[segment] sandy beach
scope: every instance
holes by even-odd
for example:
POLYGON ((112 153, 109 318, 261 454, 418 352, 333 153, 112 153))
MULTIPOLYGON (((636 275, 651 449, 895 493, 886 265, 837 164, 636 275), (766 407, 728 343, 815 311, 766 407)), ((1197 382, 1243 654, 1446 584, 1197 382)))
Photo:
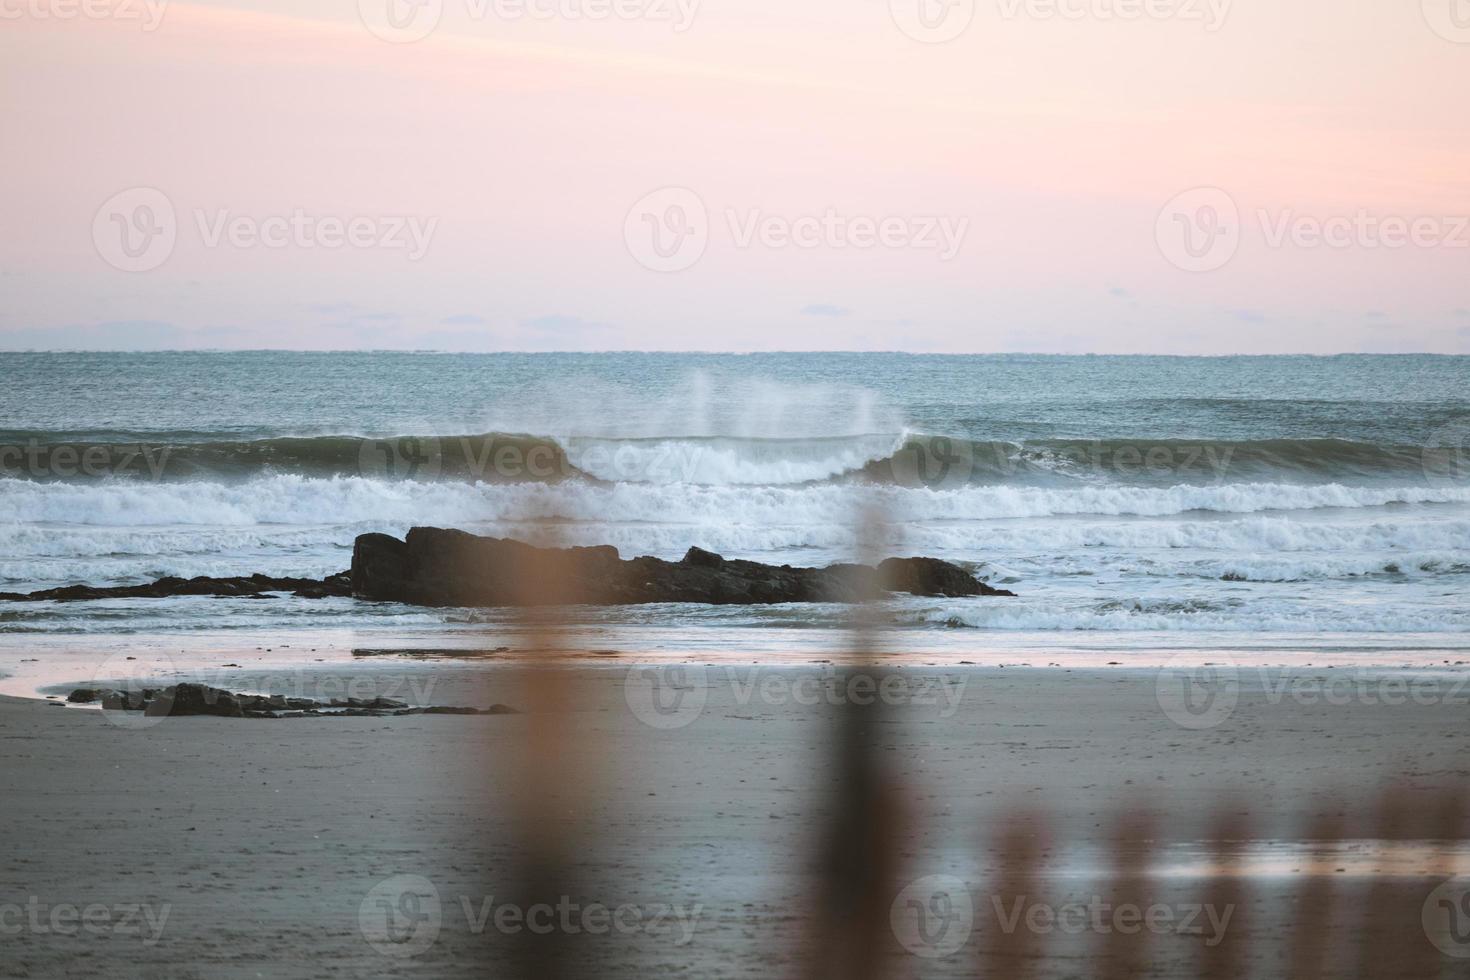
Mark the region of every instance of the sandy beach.
MULTIPOLYGON (((5 976, 472 976, 507 959, 526 930, 493 914, 512 888, 530 811, 571 848, 568 926, 555 930, 575 963, 602 976, 792 976, 811 916, 815 845, 833 806, 830 730, 845 701, 867 689, 834 683, 829 665, 686 664, 677 669, 694 699, 659 717, 638 699, 641 666, 623 659, 561 671, 560 709, 512 716, 244 720, 163 717, 129 730, 94 709, 9 697, 0 700, 8 845, 0 870, 5 976), (528 799, 522 760, 538 723, 565 736, 550 799, 528 799), (383 900, 419 924, 387 941, 381 932, 383 900), (598 906, 623 912, 624 927, 597 932, 598 906)), ((1364 687, 1334 681, 1334 670, 1243 671, 1229 715, 1201 731, 1180 726, 1161 701, 1158 670, 954 667, 895 666, 872 678, 896 677, 871 738, 903 807, 899 884, 940 874, 963 882, 973 898, 973 931, 956 951, 924 956, 893 942, 895 975, 969 976, 989 946, 997 915, 985 889, 995 870, 995 835, 1015 810, 1044 813, 1052 851, 1044 888, 1053 903, 1089 895, 1121 813, 1145 804, 1168 815, 1151 832, 1150 898, 1179 910, 1206 901, 1218 876, 1203 872, 1221 814, 1235 812, 1249 829, 1250 872, 1234 925, 1255 937, 1246 954, 1258 967, 1279 968, 1286 938, 1268 911, 1316 875, 1367 888, 1386 859, 1380 846, 1314 863, 1302 839, 1321 818, 1343 814, 1349 838, 1372 838, 1368 802, 1389 782, 1411 802, 1468 776, 1466 706, 1454 673, 1401 669, 1362 673, 1364 687), (1401 701, 1364 692, 1438 692, 1401 701), (1335 683, 1351 696, 1308 698, 1335 683)), ((536 700, 521 666, 433 662, 447 689, 524 707, 536 700)), ((1440 842, 1411 849, 1400 873, 1426 894, 1464 858, 1457 846, 1440 842)), ((1188 976, 1205 936, 1165 934, 1150 937, 1153 976, 1188 976)), ((1086 936, 1057 936, 1040 976, 1087 976, 1086 936)), ((1350 952, 1362 925, 1349 915, 1331 923, 1339 949, 1350 952)), ((352 667, 332 665, 315 682, 349 684, 352 667)))
POLYGON ((347 0, 0 0, 0 130, 8 137, 0 216, 0 979, 301 980, 1470 980, 1470 126, 1470 0, 1322 4, 1188 0, 347 0))

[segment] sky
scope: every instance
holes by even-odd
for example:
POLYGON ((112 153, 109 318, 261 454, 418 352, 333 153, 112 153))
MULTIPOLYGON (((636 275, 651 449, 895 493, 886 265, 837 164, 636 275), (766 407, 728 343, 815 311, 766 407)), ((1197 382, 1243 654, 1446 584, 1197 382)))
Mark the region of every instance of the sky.
POLYGON ((936 352, 1178 353, 1470 352, 1470 0, 656 0, 0 0, 0 113, 8 151, 0 156, 0 349, 889 350, 936 352))

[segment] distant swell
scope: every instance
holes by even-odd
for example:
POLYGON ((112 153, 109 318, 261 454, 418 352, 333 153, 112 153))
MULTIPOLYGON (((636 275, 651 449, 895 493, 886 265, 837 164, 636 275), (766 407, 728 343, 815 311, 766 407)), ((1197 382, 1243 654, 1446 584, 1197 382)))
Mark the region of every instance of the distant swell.
POLYGON ((239 440, 191 441, 158 434, 96 442, 77 440, 50 441, 33 435, 0 442, 0 476, 45 481, 74 482, 101 479, 183 481, 241 479, 270 473, 320 477, 353 476, 427 481, 439 479, 498 482, 551 481, 583 475, 570 466, 560 445, 555 440, 519 434, 491 433, 479 435, 423 435, 373 436, 331 435, 239 440))
POLYGON ((1068 486, 1090 483, 1120 483, 1146 486, 1259 482, 1380 482, 1439 475, 1445 461, 1422 447, 1376 444, 1333 439, 1228 441, 1210 440, 1077 440, 983 441, 908 432, 809 437, 668 436, 628 438, 535 435, 493 432, 473 435, 311 436, 201 441, 192 433, 142 435, 130 442, 126 433, 112 433, 102 442, 51 438, 39 433, 0 433, 0 476, 55 483, 115 479, 158 481, 239 480, 267 474, 400 480, 502 483, 553 483, 571 479, 613 483, 720 486, 784 486, 832 481, 854 481, 928 489, 997 485, 1068 486))
POLYGON ((1375 444, 1335 439, 1205 440, 1163 439, 1037 439, 1021 443, 956 439, 940 436, 910 436, 893 456, 872 461, 862 470, 867 477, 881 482, 892 481, 907 485, 1019 483, 1042 484, 1093 480, 1100 481, 1150 483, 1213 483, 1258 481, 1348 482, 1358 479, 1375 480, 1433 473, 1442 461, 1425 447, 1375 444))

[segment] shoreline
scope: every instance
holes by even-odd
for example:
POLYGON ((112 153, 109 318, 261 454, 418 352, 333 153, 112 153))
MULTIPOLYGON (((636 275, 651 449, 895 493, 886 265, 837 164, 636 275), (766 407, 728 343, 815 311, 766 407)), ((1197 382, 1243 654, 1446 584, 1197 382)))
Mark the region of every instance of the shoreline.
MULTIPOLYGON (((346 631, 281 631, 269 635, 199 634, 0 636, 0 696, 43 700, 81 688, 129 678, 161 685, 184 682, 261 694, 280 693, 268 685, 239 683, 262 677, 295 684, 297 696, 309 677, 374 676, 472 677, 483 672, 543 664, 549 654, 561 665, 596 669, 678 665, 783 669, 842 664, 851 636, 832 630, 828 641, 781 648, 778 640, 747 644, 726 635, 725 643, 657 645, 598 632, 571 631, 554 653, 523 631, 501 630, 490 636, 361 635, 346 631)), ((1150 648, 1030 646, 975 650, 974 640, 898 649, 891 634, 877 652, 857 662, 873 669, 997 669, 1069 672, 1095 670, 1116 673, 1226 665, 1245 671, 1366 671, 1428 675, 1470 672, 1470 646, 1429 647, 1398 642, 1349 648, 1304 648, 1294 645, 1202 647, 1183 645, 1150 648)))
MULTIPOLYGON (((210 633, 0 635, 0 696, 44 700, 76 689, 128 678, 163 684, 186 682, 260 694, 281 693, 266 685, 240 682, 267 677, 302 690, 311 678, 395 676, 452 679, 546 662, 548 654, 564 665, 595 669, 677 665, 787 669, 843 663, 852 635, 840 630, 804 631, 724 631, 721 637, 688 642, 703 630, 676 631, 675 643, 655 643, 647 630, 567 629, 555 653, 545 648, 545 640, 524 629, 499 629, 489 634, 371 633, 347 630, 281 630, 266 634, 241 631, 210 633)), ((1470 645, 1429 646, 1396 636, 1371 644, 1312 646, 1272 640, 1267 644, 1202 646, 1176 642, 1143 648, 1108 637, 1093 637, 1105 645, 1003 645, 1010 637, 889 633, 879 638, 878 652, 859 660, 863 666, 884 670, 920 669, 1145 672, 1223 664, 1244 671, 1366 671, 1429 676, 1470 671, 1470 645)))
MULTIPOLYGON (((650 933, 577 938, 569 954, 595 974, 623 978, 671 972, 756 977, 795 972, 788 957, 812 922, 813 846, 831 813, 832 752, 840 705, 795 685, 802 665, 787 665, 746 678, 704 678, 691 715, 648 715, 631 703, 624 670, 570 669, 561 704, 542 713, 565 738, 553 780, 527 783, 520 765, 539 714, 471 718, 365 717, 258 724, 187 716, 127 730, 92 712, 0 696, 0 742, 7 754, 5 784, 12 848, 0 861, 0 894, 18 906, 146 906, 167 914, 156 937, 23 934, 6 939, 9 964, 37 976, 85 971, 101 957, 154 976, 476 976, 515 957, 515 939, 473 926, 460 907, 511 894, 527 811, 574 844, 566 893, 580 903, 699 906, 687 943, 650 933), (363 909, 406 877, 430 883, 442 913, 430 945, 407 956, 363 931, 363 909)), ((1289 903, 1310 877, 1356 888, 1387 880, 1414 893, 1413 910, 1445 874, 1469 871, 1465 848, 1376 840, 1372 800, 1386 786, 1414 807, 1470 777, 1463 705, 1301 702, 1242 685, 1235 710, 1204 731, 1182 727, 1160 706, 1153 672, 1128 669, 900 668, 910 699, 884 712, 871 737, 907 808, 898 843, 904 881, 945 874, 972 890, 980 929, 996 855, 989 840, 1020 807, 1057 842, 1056 862, 1037 886, 1058 897, 1090 894, 1120 816, 1146 804, 1162 815, 1149 846, 1159 864, 1144 893, 1151 901, 1209 901, 1222 811, 1249 823, 1236 926, 1256 975, 1291 941, 1289 903), (1309 828, 1334 814, 1345 818, 1348 851, 1323 850, 1309 828), (933 673, 949 688, 925 686, 933 673)), ((497 667, 462 677, 481 699, 528 705, 525 671, 497 667)), ((1179 936, 1151 947, 1161 975, 1190 976, 1198 944, 1179 936)), ((974 976, 971 954, 918 962, 900 951, 894 965, 938 977, 974 976)), ((1351 949, 1360 925, 1351 918, 1326 922, 1323 943, 1351 949)), ((1076 959, 1063 954, 1034 964, 1046 980, 1071 975, 1076 959)))

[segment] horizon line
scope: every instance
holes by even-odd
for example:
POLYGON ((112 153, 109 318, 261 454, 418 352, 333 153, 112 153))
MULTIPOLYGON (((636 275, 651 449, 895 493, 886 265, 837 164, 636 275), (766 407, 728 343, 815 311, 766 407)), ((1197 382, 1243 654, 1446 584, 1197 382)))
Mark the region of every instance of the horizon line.
POLYGON ((11 354, 242 354, 287 353, 312 355, 339 354, 429 354, 490 356, 495 355, 600 355, 613 354, 741 356, 807 355, 812 354, 909 356, 916 357, 1137 357, 1220 359, 1227 358, 1309 357, 1320 358, 1355 357, 1470 357, 1470 352, 1457 353, 1428 351, 1375 352, 1371 351, 1303 352, 1170 353, 1141 351, 1125 352, 932 351, 825 349, 728 350, 611 348, 591 350, 477 350, 434 348, 353 348, 319 349, 273 347, 252 348, 0 348, 0 355, 11 354))

